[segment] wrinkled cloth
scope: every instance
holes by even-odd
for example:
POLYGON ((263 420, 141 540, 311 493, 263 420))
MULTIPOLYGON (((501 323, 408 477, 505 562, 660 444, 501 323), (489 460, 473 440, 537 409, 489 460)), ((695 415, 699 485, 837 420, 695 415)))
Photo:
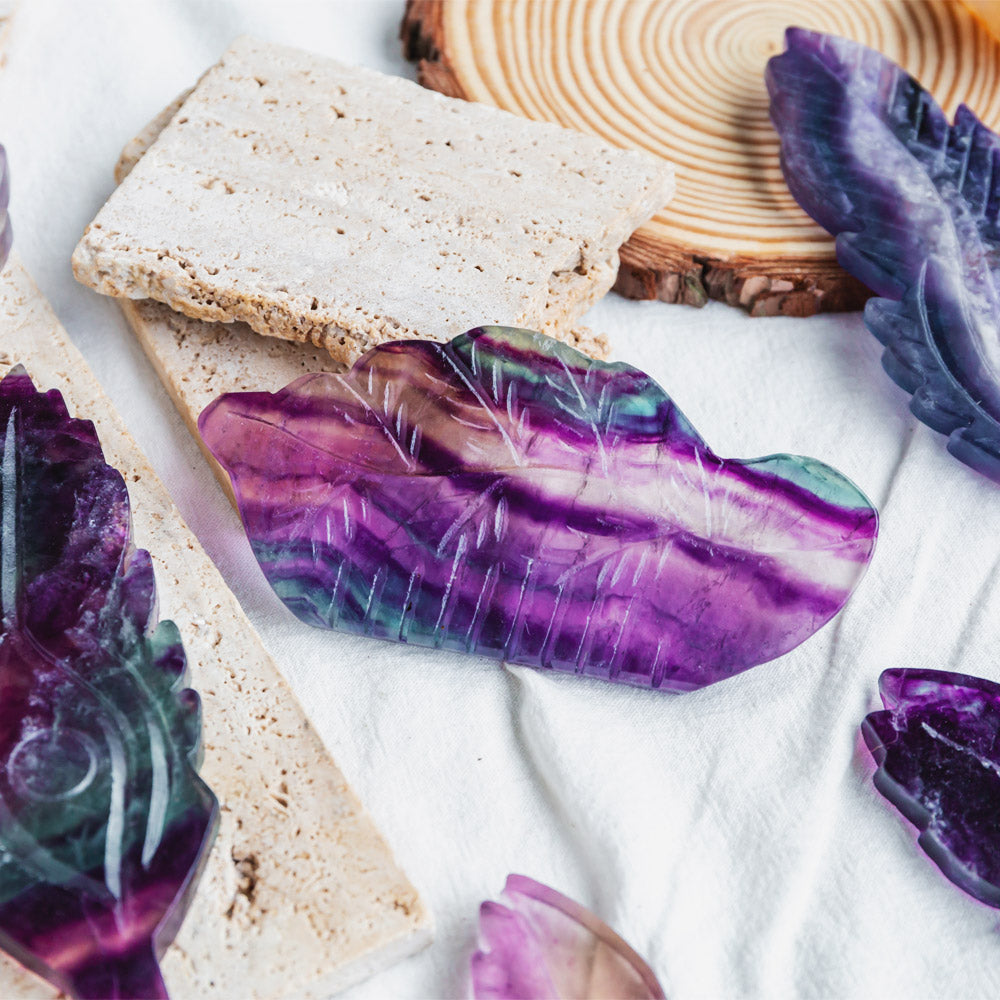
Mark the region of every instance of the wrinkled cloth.
POLYGON ((887 666, 946 669, 1000 680, 996 635, 1000 617, 1000 488, 949 457, 942 438, 910 416, 906 397, 880 370, 880 348, 856 315, 757 320, 715 302, 699 310, 606 297, 586 320, 608 334, 614 357, 643 368, 660 382, 719 455, 750 457, 785 451, 818 457, 851 477, 881 510, 881 535, 869 572, 845 610, 805 644, 778 660, 699 692, 675 696, 497 665, 490 661, 311 630, 293 617, 268 590, 230 505, 114 303, 75 283, 68 260, 78 238, 113 187, 112 168, 125 141, 218 57, 237 34, 250 33, 413 78, 396 41, 402 2, 254 2, 22 0, 5 38, 6 64, 0 74, 0 137, 11 159, 13 221, 19 252, 287 676, 325 741, 437 916, 433 947, 345 993, 350 1000, 465 996, 479 905, 514 871, 527 874, 580 901, 621 934, 648 961, 671 998, 996 997, 1000 992, 1000 914, 958 891, 915 846, 915 830, 875 791, 859 724, 879 703, 876 678, 887 666))

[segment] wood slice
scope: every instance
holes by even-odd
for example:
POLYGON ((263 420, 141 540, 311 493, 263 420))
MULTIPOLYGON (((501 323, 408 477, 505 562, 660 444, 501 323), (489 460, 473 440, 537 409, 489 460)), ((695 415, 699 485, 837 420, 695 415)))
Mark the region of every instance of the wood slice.
POLYGON ((973 12, 994 36, 1000 37, 1000 0, 963 0, 964 4, 973 12))
POLYGON ((449 95, 492 104, 525 116, 594 133, 619 146, 647 149, 677 164, 677 196, 624 246, 617 289, 627 296, 701 305, 710 297, 745 307, 754 315, 802 315, 859 308, 869 293, 836 264, 833 240, 798 208, 780 175, 778 138, 770 123, 763 74, 767 59, 784 50, 784 28, 797 25, 852 38, 886 53, 930 89, 950 115, 963 100, 994 130, 1000 125, 1000 44, 958 0, 466 0, 409 0, 400 33, 407 57, 417 62, 420 82, 449 95))

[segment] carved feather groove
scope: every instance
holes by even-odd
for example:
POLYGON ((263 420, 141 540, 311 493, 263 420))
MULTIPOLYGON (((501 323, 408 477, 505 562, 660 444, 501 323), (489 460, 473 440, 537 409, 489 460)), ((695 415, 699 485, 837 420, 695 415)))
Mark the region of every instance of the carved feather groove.
POLYGON ((924 423, 949 436, 948 451, 983 474, 1000 482, 1000 138, 961 105, 952 125, 928 92, 894 63, 855 42, 790 28, 786 52, 770 61, 767 74, 772 119, 782 139, 782 167, 789 187, 803 208, 836 237, 839 263, 878 294, 865 306, 865 324, 884 346, 883 365, 892 379, 912 396, 910 408, 924 423))
POLYGON ((915 669, 889 669, 880 676, 879 689, 885 709, 867 715, 862 725, 862 735, 878 767, 873 779, 878 790, 919 830, 918 844, 952 882, 985 904, 1000 908, 1000 833, 997 826, 997 803, 1000 798, 1000 685, 986 679, 943 671, 915 669))
POLYGON ((0 384, 0 425, 5 427, 0 483, 0 600, 4 606, 0 634, 0 862, 0 947, 73 997, 166 996, 156 960, 175 935, 214 833, 219 804, 195 773, 200 727, 196 695, 183 687, 184 653, 174 624, 155 621, 155 587, 149 554, 132 546, 128 497, 121 475, 106 465, 92 424, 70 418, 58 393, 39 394, 22 368, 15 368, 0 384))
POLYGON ((280 598, 307 623, 635 684, 682 690, 710 683, 778 655, 802 641, 840 608, 864 571, 874 543, 877 518, 862 494, 838 473, 811 460, 776 456, 751 462, 724 461, 711 453, 662 389, 635 368, 596 362, 539 334, 487 327, 446 343, 402 342, 371 351, 346 375, 309 375, 278 393, 231 394, 213 403, 199 421, 204 439, 231 476, 253 550, 280 598))

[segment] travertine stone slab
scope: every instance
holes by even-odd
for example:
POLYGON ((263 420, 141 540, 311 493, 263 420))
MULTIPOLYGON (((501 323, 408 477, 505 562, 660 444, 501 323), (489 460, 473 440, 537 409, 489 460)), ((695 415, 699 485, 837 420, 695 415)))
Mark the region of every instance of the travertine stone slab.
MULTIPOLYGON (((136 543, 152 552, 162 617, 174 619, 181 631, 190 666, 190 683, 202 695, 205 757, 201 773, 221 801, 221 828, 191 909, 162 966, 173 998, 324 997, 423 947, 431 936, 429 915, 371 820, 339 772, 218 572, 187 527, 105 395, 23 268, 13 258, 0 275, 0 375, 20 361, 40 388, 59 388, 72 414, 94 420, 108 461, 123 473, 131 496, 136 543)), ((51 997, 52 989, 0 956, 0 997, 51 997)))
POLYGON ((618 247, 636 227, 669 199, 673 190, 673 168, 645 154, 618 150, 590 137, 433 93, 404 80, 246 38, 238 40, 196 87, 92 223, 73 256, 76 277, 103 293, 134 299, 153 298, 196 319, 246 322, 259 333, 322 345, 339 361, 349 362, 376 343, 402 337, 445 339, 483 323, 500 322, 566 335, 582 312, 609 288, 618 270, 618 247))
MULTIPOLYGON (((187 317, 156 301, 119 299, 122 309, 146 353, 223 486, 231 496, 230 479, 204 446, 197 429, 197 416, 219 394, 238 391, 276 391, 307 372, 343 370, 325 349, 258 335, 244 323, 212 323, 187 317)), ((121 184, 188 96, 183 93, 125 146, 115 170, 115 180, 121 184)), ((598 358, 607 357, 607 339, 584 327, 576 327, 564 338, 579 349, 598 358)))

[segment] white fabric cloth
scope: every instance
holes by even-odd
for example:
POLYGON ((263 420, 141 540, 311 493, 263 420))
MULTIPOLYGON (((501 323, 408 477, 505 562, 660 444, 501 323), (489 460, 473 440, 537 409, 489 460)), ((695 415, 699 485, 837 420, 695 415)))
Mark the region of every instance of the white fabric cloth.
POLYGON ((1000 489, 947 456, 943 439, 910 417, 906 396, 881 372, 878 346, 856 315, 756 320, 714 302, 701 311, 609 296, 590 313, 589 324, 609 333, 614 355, 656 376, 718 454, 748 457, 780 451, 813 455, 844 471, 868 493, 881 512, 881 537, 868 575, 840 617, 792 653, 704 691, 676 697, 498 666, 492 662, 311 630, 294 619, 271 594, 249 552, 237 519, 114 303, 75 283, 68 260, 81 233, 112 189, 112 167, 125 140, 214 61, 237 33, 248 32, 412 78, 395 39, 403 2, 21 0, 8 39, 7 63, 0 75, 0 134, 12 164, 15 241, 20 253, 286 674, 333 753, 436 914, 437 936, 432 948, 348 992, 350 999, 464 996, 480 901, 496 895, 511 870, 544 881, 591 907, 648 959, 671 997, 996 997, 1000 992, 999 915, 954 888, 916 847, 914 830, 871 787, 872 763, 857 730, 865 713, 877 707, 876 680, 885 667, 945 668, 1000 679, 996 637, 999 618, 1000 489))

